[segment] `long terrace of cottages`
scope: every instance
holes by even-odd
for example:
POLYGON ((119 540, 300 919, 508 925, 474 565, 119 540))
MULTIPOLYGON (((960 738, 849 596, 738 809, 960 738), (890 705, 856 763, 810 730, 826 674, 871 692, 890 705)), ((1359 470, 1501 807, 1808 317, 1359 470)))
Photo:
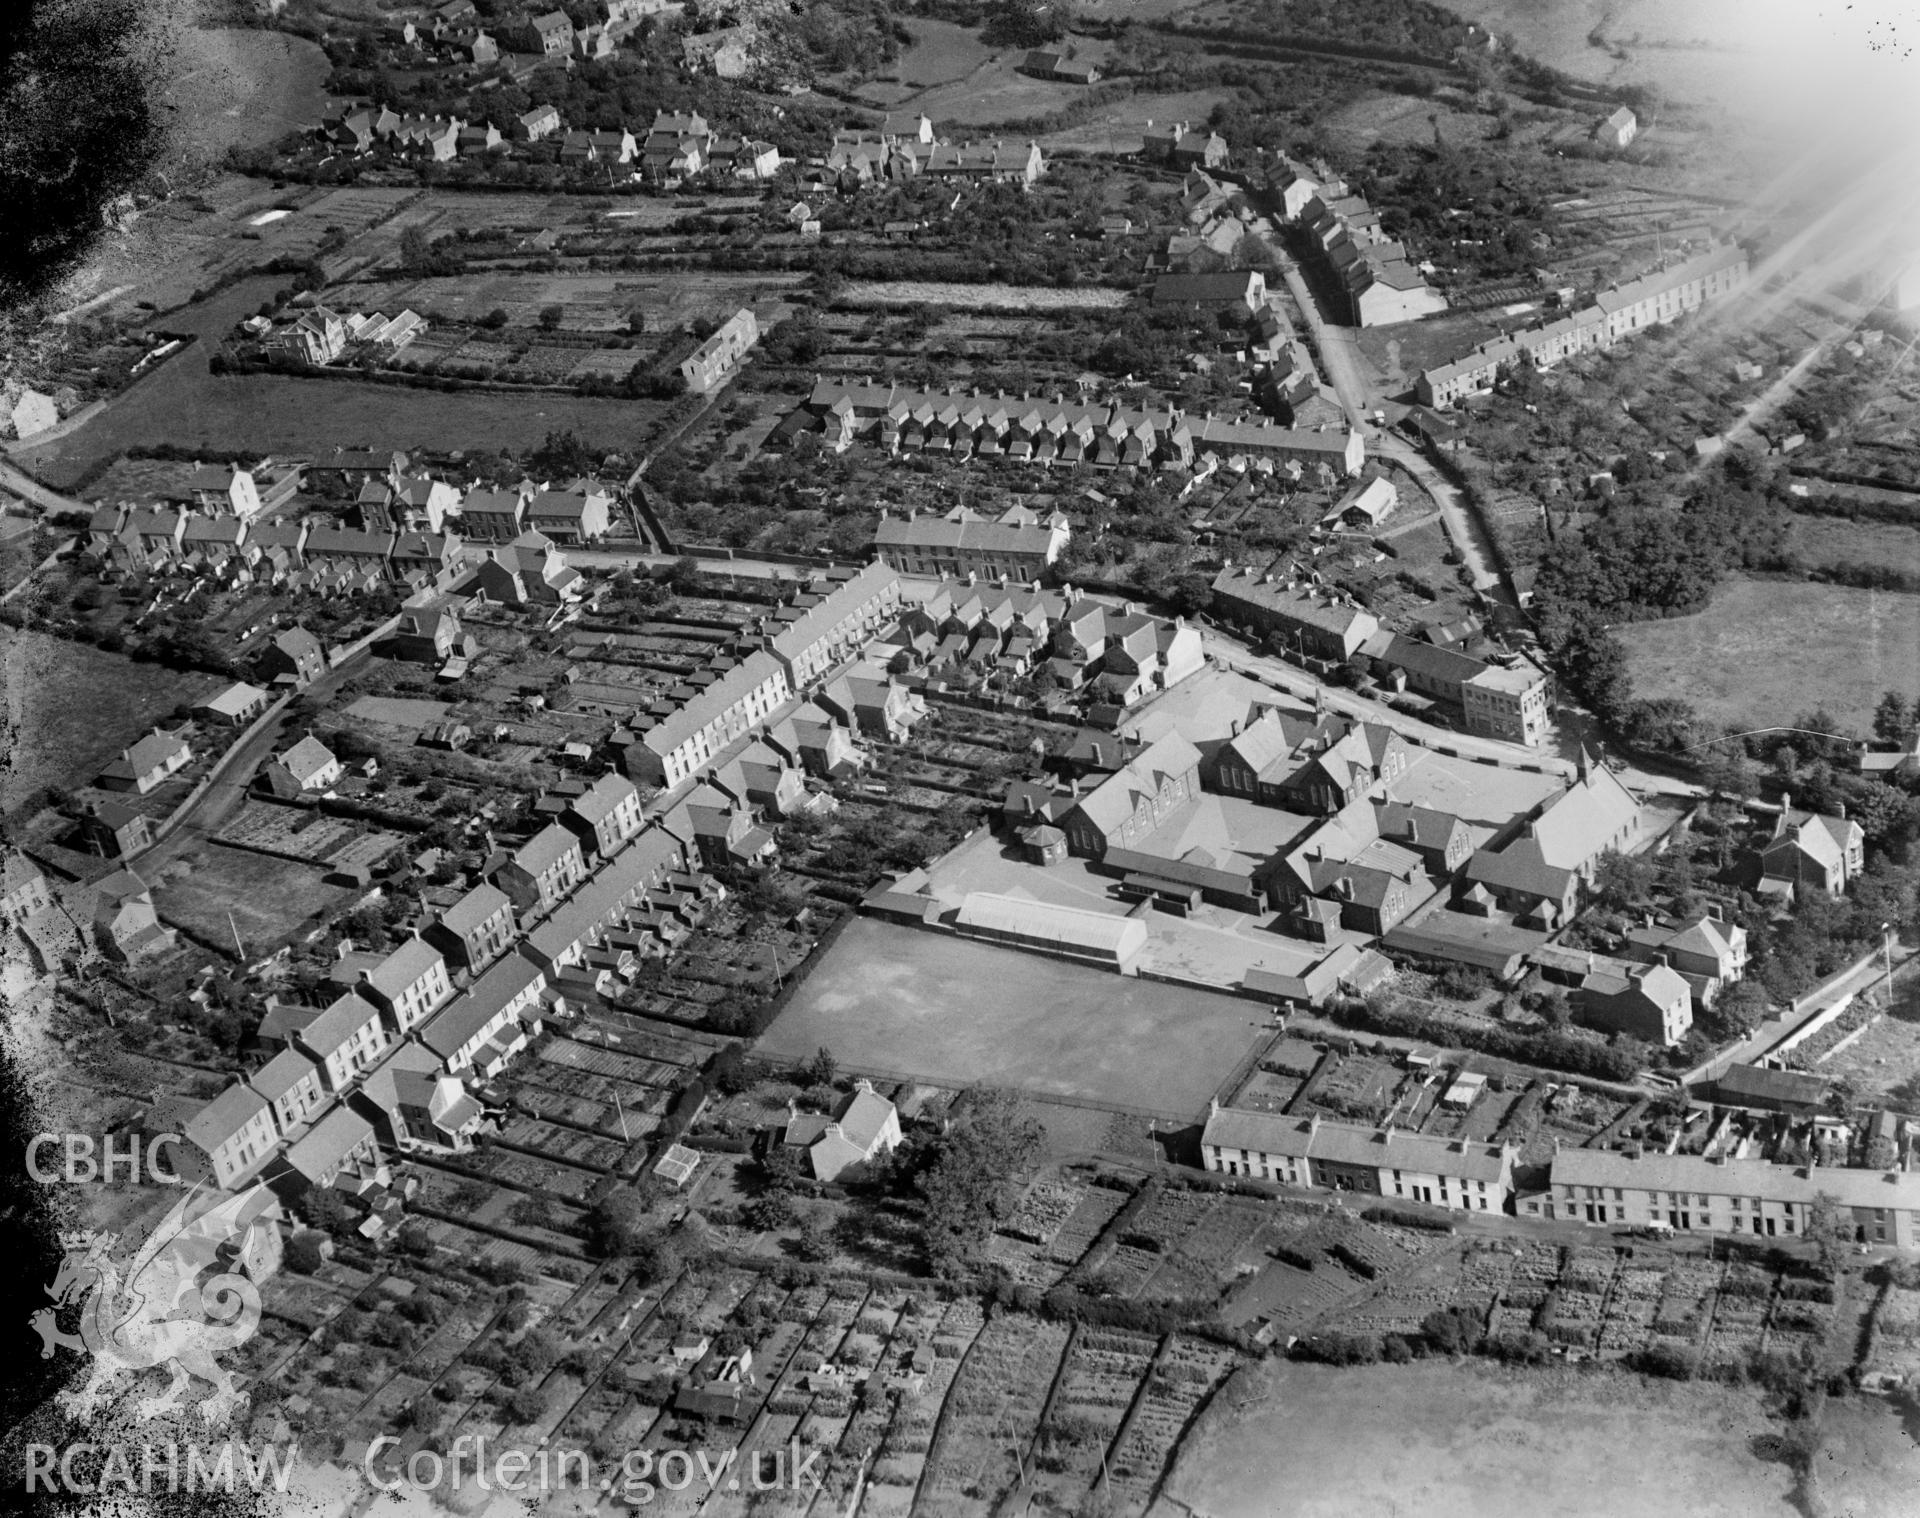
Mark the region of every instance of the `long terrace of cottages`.
POLYGON ((1000 456, 1019 462, 1146 468, 1191 468, 1202 455, 1267 457, 1327 466, 1338 477, 1356 476, 1365 460, 1361 436, 1345 428, 1286 428, 1267 418, 1230 419, 1176 409, 1134 409, 1111 402, 958 390, 924 391, 902 386, 819 378, 805 404, 783 422, 776 436, 789 440, 803 431, 819 431, 825 444, 840 452, 858 440, 895 452, 945 452, 955 457, 1000 456))
POLYGON ((1432 407, 1446 407, 1466 396, 1491 389, 1500 367, 1524 360, 1544 370, 1578 353, 1610 347, 1621 338, 1674 319, 1744 287, 1749 277, 1748 254, 1738 245, 1726 245, 1652 271, 1625 283, 1598 292, 1592 304, 1542 325, 1491 339, 1458 360, 1422 372, 1415 387, 1419 401, 1432 407))

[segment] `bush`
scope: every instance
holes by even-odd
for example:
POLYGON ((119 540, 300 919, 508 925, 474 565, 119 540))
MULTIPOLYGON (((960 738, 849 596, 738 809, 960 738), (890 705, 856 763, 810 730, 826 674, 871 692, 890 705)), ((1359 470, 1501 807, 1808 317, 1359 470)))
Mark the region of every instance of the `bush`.
POLYGON ((1316 1267, 1316 1261, 1311 1255, 1287 1246, 1276 1246, 1269 1251, 1272 1258, 1301 1270, 1312 1272, 1316 1267))
POLYGON ((1422 1322, 1422 1337, 1436 1352, 1444 1354, 1468 1353, 1478 1346, 1481 1335, 1479 1315, 1468 1309, 1459 1307, 1437 1309, 1422 1322))
POLYGON ((1354 1334, 1332 1333, 1299 1340, 1290 1349, 1290 1358, 1338 1366, 1346 1366, 1376 1363, 1381 1357, 1381 1342, 1370 1336, 1354 1334))
POLYGON ((285 1261, 289 1267, 303 1274, 311 1275, 318 1271, 324 1262, 322 1235, 311 1230, 295 1234, 285 1249, 285 1261))
POLYGON ((1695 1355, 1672 1345, 1656 1344, 1647 1347, 1631 1355, 1628 1362, 1632 1368, 1644 1374, 1682 1381, 1694 1379, 1698 1368, 1695 1355))
POLYGON ((1342 1242, 1333 1245, 1328 1249, 1329 1254, 1368 1280, 1376 1279, 1379 1273, 1379 1268, 1342 1242))
POLYGON ((1455 1225, 1448 1219, 1398 1209, 1386 1206, 1374 1206, 1362 1212, 1363 1219, 1370 1222, 1438 1233, 1452 1234, 1455 1225))

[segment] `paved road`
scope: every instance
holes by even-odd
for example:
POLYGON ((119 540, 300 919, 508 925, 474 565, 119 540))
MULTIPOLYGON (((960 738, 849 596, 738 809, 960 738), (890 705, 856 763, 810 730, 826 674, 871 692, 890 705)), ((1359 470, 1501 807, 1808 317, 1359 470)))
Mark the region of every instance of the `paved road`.
POLYGON ((1375 453, 1405 469, 1434 499, 1446 520, 1452 541, 1460 551, 1472 576, 1474 588, 1513 605, 1512 600, 1498 573, 1491 541, 1477 514, 1468 505, 1464 497, 1423 453, 1405 440, 1391 433, 1379 432, 1370 441, 1375 453))
MULTIPOLYGON (((165 837, 141 855, 125 862, 139 869, 145 879, 154 879, 160 866, 217 834, 245 802, 247 787, 260 766, 282 741, 286 726, 284 713, 262 725, 260 730, 232 747, 216 765, 214 781, 186 811, 165 837)), ((313 682, 305 691, 324 700, 348 679, 362 672, 364 656, 352 659, 313 682)))
MULTIPOLYGON (((1755 1063, 1817 1015, 1839 1002, 1865 993, 1881 984, 1886 974, 1886 961, 1878 948, 1857 965, 1836 975, 1810 993, 1789 1013, 1761 1024, 1749 1037, 1688 1073, 1682 1081, 1692 1083, 1716 1077, 1733 1063, 1755 1063)), ((1893 947, 1893 963, 1896 977, 1904 979, 1920 954, 1897 943, 1893 947)))
POLYGON ((74 512, 90 515, 93 509, 88 503, 53 491, 44 486, 10 462, 0 458, 0 487, 49 511, 74 512))
MULTIPOLYGON (((577 566, 598 568, 667 567, 678 562, 680 556, 635 550, 599 549, 566 549, 567 560, 577 566)), ((804 579, 812 571, 807 567, 750 559, 699 558, 697 562, 701 570, 713 573, 772 579, 804 579)))

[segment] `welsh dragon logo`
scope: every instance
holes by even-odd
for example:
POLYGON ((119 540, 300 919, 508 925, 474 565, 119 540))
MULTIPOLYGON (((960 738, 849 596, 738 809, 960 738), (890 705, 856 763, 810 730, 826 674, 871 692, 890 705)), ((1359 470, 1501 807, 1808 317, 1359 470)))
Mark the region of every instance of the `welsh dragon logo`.
POLYGON ((58 1405, 82 1424, 89 1422, 118 1377, 170 1365, 172 1381, 161 1393, 138 1400, 134 1412, 144 1421, 177 1409, 195 1377, 214 1389, 197 1404, 202 1421, 211 1427, 225 1426, 246 1397, 213 1356, 247 1341, 257 1329, 262 1311, 258 1288, 245 1275, 229 1273, 219 1254, 220 1246, 244 1233, 268 1199, 262 1187, 193 1212, 198 1186, 179 1201, 128 1260, 105 1232, 63 1232, 64 1259, 47 1291, 53 1305, 36 1310, 29 1322, 43 1339, 43 1359, 62 1347, 92 1355, 92 1372, 83 1387, 58 1394, 58 1405), (58 1328, 56 1313, 69 1306, 79 1309, 79 1335, 58 1328))

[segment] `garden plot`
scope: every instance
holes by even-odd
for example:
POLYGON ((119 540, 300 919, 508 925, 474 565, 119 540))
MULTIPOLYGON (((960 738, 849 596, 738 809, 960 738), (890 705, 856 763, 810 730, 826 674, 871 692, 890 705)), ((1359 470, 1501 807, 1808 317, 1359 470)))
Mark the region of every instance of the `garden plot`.
POLYGON ((1479 1309, 1489 1307, 1502 1296, 1513 1276, 1515 1257, 1512 1251, 1503 1247, 1469 1249, 1463 1257, 1455 1288, 1454 1304, 1479 1309))
POLYGON ((1077 1209, 1084 1196, 1083 1188, 1053 1181, 1039 1181, 1029 1190, 1001 1231, 1013 1238, 1044 1247, 1052 1243, 1055 1236, 1077 1209))
POLYGON ((1624 1265, 1615 1276, 1606 1318, 1597 1347, 1602 1356, 1621 1356, 1634 1353, 1645 1347, 1659 1311, 1666 1272, 1656 1267, 1624 1265))
MULTIPOLYGON (((1435 1312, 1459 1303, 1462 1261, 1458 1257, 1438 1261, 1400 1279, 1365 1302, 1360 1310, 1339 1320, 1342 1328, 1377 1336, 1396 1334, 1410 1339, 1419 1335, 1426 1320, 1435 1312)), ((1487 1303, 1483 1297, 1475 1306, 1484 1307, 1487 1303)))
POLYGON ((1235 1291, 1223 1314, 1230 1323, 1245 1324, 1265 1319, 1279 1335, 1297 1331, 1358 1296, 1363 1286, 1354 1276, 1334 1266, 1317 1264, 1310 1270, 1275 1260, 1235 1291))
POLYGON ((1507 1283, 1494 1310, 1488 1332, 1500 1337, 1522 1334, 1534 1327, 1537 1319, 1561 1273, 1561 1251, 1557 1246, 1532 1242, 1516 1255, 1507 1283))
POLYGON ((1700 1342, 1711 1316, 1711 1298, 1720 1276, 1720 1267, 1712 1263, 1677 1262, 1666 1274, 1650 1337, 1650 1343, 1662 1343, 1689 1352, 1700 1342))
POLYGON ((1086 1329, 1075 1337, 1036 1445, 1035 1464, 1046 1486, 1057 1492, 1062 1507, 1072 1508, 1079 1496, 1099 1475, 1102 1457, 1111 1446, 1159 1349, 1156 1337, 1110 1330, 1086 1329))
POLYGON ((389 727, 414 735, 427 728, 445 722, 453 709, 449 703, 420 699, 366 695, 358 698, 346 709, 345 714, 360 723, 389 727))
POLYGON ((1014 1314, 995 1316, 973 1343, 952 1386, 922 1484, 923 1497, 954 1513, 986 1514, 997 1498, 1019 1478, 1014 1451, 1024 1449, 1037 1424, 1067 1341, 1067 1331, 1059 1324, 1014 1314))
POLYGON ((1825 1341, 1833 1325, 1836 1310, 1832 1304, 1809 1299, 1790 1297, 1784 1291, 1774 1301, 1761 1348, 1767 1351, 1791 1356, 1812 1351, 1825 1341))
POLYGON ((326 816, 312 810, 247 803, 214 840, 228 845, 306 862, 344 867, 359 865, 371 868, 405 841, 400 834, 361 826, 341 818, 326 816))
POLYGON ((1111 1186, 1095 1184, 1083 1189, 1071 1214, 1060 1224, 1051 1241, 1048 1257, 1058 1262, 1070 1265, 1080 1260, 1129 1201, 1132 1192, 1111 1186))
POLYGON ((1072 1267, 1052 1258, 1041 1245, 1000 1233, 990 1239, 988 1257, 992 1265, 1005 1271, 1015 1284, 1044 1290, 1060 1283, 1072 1267))
POLYGON ((500 1136, 504 1142, 538 1150, 544 1155, 572 1166, 604 1171, 612 1169, 625 1153, 626 1145, 601 1140, 520 1114, 513 1118, 500 1136))
POLYGON ((1166 1471, 1173 1454, 1195 1414, 1235 1366, 1238 1357, 1230 1349, 1181 1335, 1172 1336, 1150 1373, 1138 1403, 1114 1445, 1108 1464, 1114 1513, 1130 1515, 1141 1512, 1166 1471))
POLYGON ((1703 1369, 1720 1369, 1744 1366, 1763 1344, 1776 1281, 1772 1274, 1749 1264, 1729 1265, 1715 1293, 1709 1336, 1703 1356, 1703 1369))

